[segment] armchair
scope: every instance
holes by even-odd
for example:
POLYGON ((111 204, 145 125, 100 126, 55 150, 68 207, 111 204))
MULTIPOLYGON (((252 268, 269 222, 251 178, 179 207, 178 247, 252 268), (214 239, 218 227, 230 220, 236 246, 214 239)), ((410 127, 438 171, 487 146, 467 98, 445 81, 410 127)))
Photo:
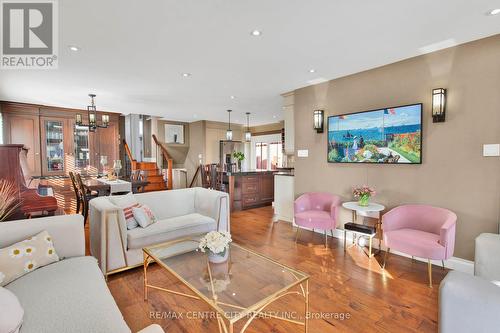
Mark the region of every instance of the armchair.
POLYGON ((331 231, 333 238, 333 229, 336 229, 341 201, 339 196, 328 193, 316 192, 309 192, 311 193, 306 193, 297 198, 294 203, 294 218, 295 222, 298 226, 295 241, 297 242, 301 226, 308 228, 324 230, 325 238, 325 247, 328 247, 327 238, 327 230, 331 231))
POLYGON ((475 241, 475 251, 474 276, 456 271, 450 271, 440 284, 439 297, 439 329, 440 333, 481 332, 493 332, 498 331, 499 321, 498 316, 500 312, 500 257, 494 254, 500 253, 500 235, 484 233, 478 236, 475 241))
POLYGON ((414 256, 428 259, 428 265, 429 285, 432 289, 432 267, 431 260, 441 260, 444 267, 444 260, 449 258, 453 255, 455 239, 456 214, 446 209, 424 205, 404 205, 395 208, 384 215, 382 219, 383 238, 387 249, 384 259, 383 267, 385 268, 388 253, 393 249, 414 256))

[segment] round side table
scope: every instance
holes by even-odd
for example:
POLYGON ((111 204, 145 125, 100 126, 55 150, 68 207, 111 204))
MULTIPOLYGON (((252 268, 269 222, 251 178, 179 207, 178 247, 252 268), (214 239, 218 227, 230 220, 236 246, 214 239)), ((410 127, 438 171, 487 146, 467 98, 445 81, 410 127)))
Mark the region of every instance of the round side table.
MULTIPOLYGON (((358 216, 362 216, 366 217, 375 218, 377 221, 375 225, 376 230, 378 230, 379 236, 379 251, 380 253, 382 239, 381 238, 381 213, 386 207, 380 204, 371 202, 366 206, 362 206, 357 203, 359 202, 352 201, 350 202, 345 202, 341 205, 345 208, 352 211, 352 222, 356 223, 358 216)), ((344 245, 345 243, 345 236, 344 238, 344 245)))

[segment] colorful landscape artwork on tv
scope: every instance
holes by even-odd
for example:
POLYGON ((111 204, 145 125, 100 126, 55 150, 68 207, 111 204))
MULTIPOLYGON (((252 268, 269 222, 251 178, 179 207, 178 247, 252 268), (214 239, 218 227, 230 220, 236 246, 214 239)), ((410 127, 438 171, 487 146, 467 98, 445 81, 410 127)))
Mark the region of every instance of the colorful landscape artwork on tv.
POLYGON ((415 164, 421 163, 422 131, 422 104, 411 105, 329 117, 328 122, 328 162, 347 163, 382 163, 415 164))

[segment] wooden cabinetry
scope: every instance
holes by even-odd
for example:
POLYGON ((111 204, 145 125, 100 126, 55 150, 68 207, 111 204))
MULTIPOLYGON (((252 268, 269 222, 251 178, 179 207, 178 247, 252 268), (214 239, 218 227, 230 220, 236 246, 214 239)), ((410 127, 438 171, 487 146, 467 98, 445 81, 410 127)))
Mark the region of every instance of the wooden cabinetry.
POLYGON ((230 176, 229 181, 230 194, 232 202, 232 210, 242 210, 271 204, 274 199, 274 172, 267 172, 256 172, 252 174, 244 173, 237 173, 230 176))
POLYGON ((74 165, 73 158, 71 138, 73 137, 70 128, 69 120, 61 117, 48 117, 40 116, 41 144, 41 149, 42 173, 44 176, 57 175, 64 175, 74 165))
POLYGON ((119 114, 105 113, 110 115, 110 123, 108 128, 104 129, 100 128, 95 132, 89 132, 87 127, 75 127, 75 117, 76 113, 82 114, 83 121, 88 124, 87 111, 18 103, 2 102, 1 109, 3 120, 5 144, 24 144, 28 149, 28 166, 33 176, 48 176, 67 175, 69 171, 75 171, 94 174, 100 170, 100 156, 106 156, 110 165, 114 159, 119 159, 119 133, 118 128, 119 114))
POLYGON ((2 109, 5 144, 22 144, 28 149, 27 156, 27 163, 34 176, 41 176, 40 143, 39 118, 34 112, 38 110, 34 108, 22 108, 11 105, 2 105, 2 109))

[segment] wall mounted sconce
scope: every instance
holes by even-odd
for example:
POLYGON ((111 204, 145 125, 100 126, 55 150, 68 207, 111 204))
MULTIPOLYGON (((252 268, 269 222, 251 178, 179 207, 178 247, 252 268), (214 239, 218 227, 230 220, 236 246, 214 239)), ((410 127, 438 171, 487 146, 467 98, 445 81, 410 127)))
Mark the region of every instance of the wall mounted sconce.
POLYGON ((444 122, 445 120, 446 102, 446 89, 442 88, 432 89, 432 114, 433 122, 435 123, 440 122, 444 122))
POLYGON ((324 110, 315 110, 313 114, 313 118, 314 128, 315 129, 317 133, 323 133, 324 127, 324 110))

